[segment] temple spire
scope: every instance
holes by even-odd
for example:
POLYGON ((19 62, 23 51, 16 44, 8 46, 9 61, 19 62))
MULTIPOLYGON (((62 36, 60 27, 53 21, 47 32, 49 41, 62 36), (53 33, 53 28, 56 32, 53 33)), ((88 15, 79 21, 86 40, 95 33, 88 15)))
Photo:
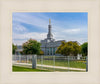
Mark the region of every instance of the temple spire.
POLYGON ((49 25, 51 25, 51 19, 49 19, 49 25))
POLYGON ((51 19, 49 19, 48 31, 47 38, 49 39, 53 38, 53 36, 51 32, 51 19))

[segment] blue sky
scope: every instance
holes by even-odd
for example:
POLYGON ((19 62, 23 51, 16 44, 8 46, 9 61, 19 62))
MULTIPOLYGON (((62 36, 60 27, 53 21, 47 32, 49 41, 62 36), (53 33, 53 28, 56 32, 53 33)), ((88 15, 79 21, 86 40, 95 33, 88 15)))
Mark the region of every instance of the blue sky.
POLYGON ((45 12, 41 13, 37 12, 38 13, 30 12, 14 12, 12 15, 12 21, 13 25, 12 23, 13 33, 13 43, 19 45, 21 45, 29 39, 32 38, 32 39, 36 39, 38 41, 45 39, 47 36, 48 31, 49 17, 51 20, 52 30, 53 38, 57 40, 75 41, 77 41, 82 44, 83 43, 88 41, 88 13, 86 12, 55 12, 57 13, 53 12, 47 12, 49 13, 45 12))

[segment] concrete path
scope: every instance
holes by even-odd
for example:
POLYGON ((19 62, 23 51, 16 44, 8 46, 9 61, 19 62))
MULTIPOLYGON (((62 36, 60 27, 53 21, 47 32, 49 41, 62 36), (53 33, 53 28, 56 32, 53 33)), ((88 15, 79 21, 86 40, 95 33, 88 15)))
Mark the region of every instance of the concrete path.
MULTIPOLYGON (((67 67, 57 66, 45 65, 37 64, 37 66, 42 67, 40 66, 45 67, 51 68, 64 69, 75 70, 86 71, 86 69, 76 68, 67 67)), ((26 66, 30 66, 28 65, 32 66, 32 64, 24 63, 13 63, 13 65, 17 65, 26 66)))

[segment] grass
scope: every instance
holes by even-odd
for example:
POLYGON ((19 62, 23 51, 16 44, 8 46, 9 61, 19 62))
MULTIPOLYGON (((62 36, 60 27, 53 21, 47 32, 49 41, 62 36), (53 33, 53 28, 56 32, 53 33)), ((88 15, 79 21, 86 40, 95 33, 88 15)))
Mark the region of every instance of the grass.
MULTIPOLYGON (((86 61, 79 61, 81 60, 77 61, 79 60, 75 61, 73 60, 72 62, 70 59, 69 64, 67 60, 56 60, 54 65, 54 61, 52 60, 43 60, 43 64, 46 65, 52 65, 53 67, 53 65, 57 66, 68 67, 77 68, 86 69, 86 63, 85 65, 86 61)), ((37 61, 37 64, 41 64, 41 60, 39 58, 37 61)), ((22 61, 22 63, 26 63, 24 62, 22 61)), ((30 61, 29 63, 31 63, 30 61)))
MULTIPOLYGON (((47 70, 51 72, 85 72, 87 71, 75 70, 66 69, 62 69, 54 68, 56 69, 53 68, 43 67, 43 69, 47 70)), ((41 67, 40 67, 39 66, 36 68, 41 69, 41 67)))
MULTIPOLYGON (((52 68, 47 68, 43 67, 44 70, 41 70, 41 67, 38 67, 38 69, 27 68, 25 67, 17 66, 13 66, 13 72, 54 72, 54 69, 52 68)), ((55 72, 82 72, 84 71, 74 70, 62 69, 55 69, 55 72)))
MULTIPOLYGON (((69 63, 67 58, 66 60, 65 57, 61 56, 63 57, 56 57, 55 55, 55 64, 53 60, 54 59, 53 56, 45 56, 43 57, 43 61, 41 61, 41 56, 38 56, 37 60, 37 64, 41 64, 41 63, 45 65, 50 65, 55 66, 53 65, 57 66, 68 67, 77 68, 86 69, 86 63, 85 65, 86 61, 83 61, 86 59, 81 60, 83 59, 79 60, 69 60, 69 63)), ((32 63, 32 59, 31 61, 30 59, 28 63, 32 63)), ((22 60, 23 63, 26 61, 22 60)))
POLYGON ((48 70, 44 70, 36 69, 29 68, 17 66, 13 66, 13 67, 12 71, 15 72, 39 72, 43 71, 44 72, 48 72, 48 70))
MULTIPOLYGON (((56 60, 55 62, 55 66, 61 66, 68 67, 79 68, 86 69, 86 65, 85 62, 87 61, 69 61, 69 64, 67 60, 56 60)), ((54 65, 54 61, 52 60, 43 60, 43 64, 46 65, 54 65)), ((38 59, 37 62, 37 64, 41 64, 41 60, 38 59)))
MULTIPOLYGON (((83 60, 79 61, 81 60, 74 61, 76 60, 71 60, 70 59, 69 64, 67 60, 55 60, 55 64, 52 58, 51 60, 43 60, 43 64, 46 65, 50 65, 55 66, 53 65, 57 66, 68 67, 77 68, 86 69, 86 63, 85 65, 86 61, 81 61, 83 60)), ((38 59, 37 62, 37 64, 41 64, 41 59, 38 59)), ((25 63, 25 61, 22 61, 22 63, 25 63)), ((33 62, 28 62, 31 63, 33 62)))

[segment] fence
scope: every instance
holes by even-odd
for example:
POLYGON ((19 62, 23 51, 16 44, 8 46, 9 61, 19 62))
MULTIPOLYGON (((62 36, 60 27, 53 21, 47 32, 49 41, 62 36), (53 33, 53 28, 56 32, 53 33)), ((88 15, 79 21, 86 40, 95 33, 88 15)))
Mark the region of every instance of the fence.
POLYGON ((60 72, 58 71, 62 72, 77 71, 83 72, 87 71, 86 67, 87 63, 87 59, 88 58, 84 57, 77 58, 77 56, 36 56, 36 59, 35 57, 36 60, 34 60, 34 56, 30 55, 13 55, 13 65, 24 66, 24 67, 35 68, 48 71, 53 71, 58 72, 56 71, 60 72))

